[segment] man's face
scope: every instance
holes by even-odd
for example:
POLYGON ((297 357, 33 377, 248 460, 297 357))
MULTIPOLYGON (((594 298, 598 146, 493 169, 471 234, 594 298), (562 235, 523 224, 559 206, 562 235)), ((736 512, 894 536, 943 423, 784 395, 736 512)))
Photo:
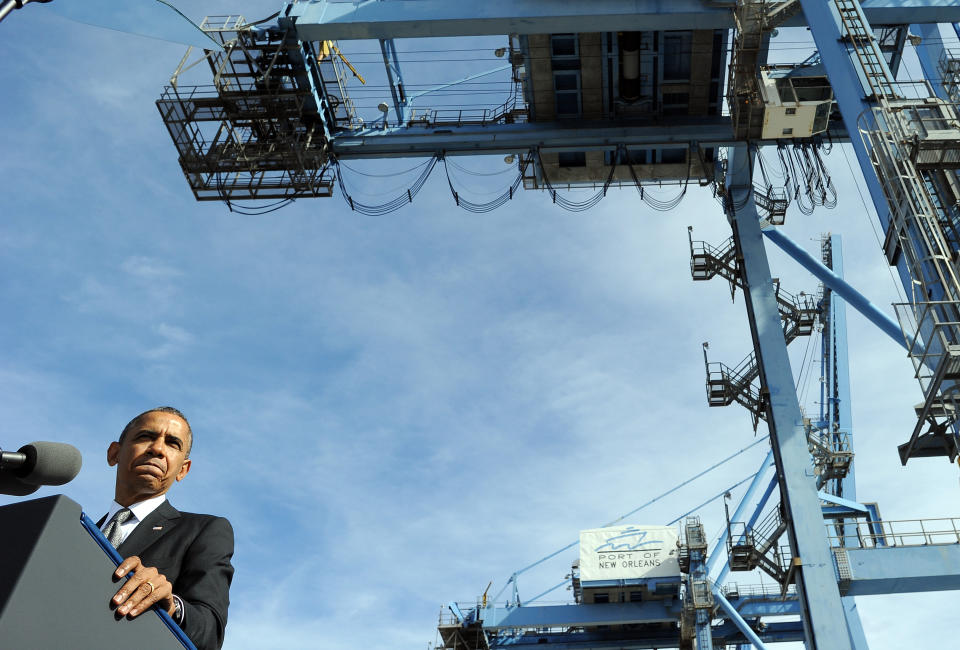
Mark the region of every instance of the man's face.
POLYGON ((151 412, 140 417, 128 431, 121 442, 112 442, 109 447, 107 457, 109 465, 117 467, 116 487, 116 500, 124 507, 167 492, 174 482, 185 478, 192 462, 186 457, 191 441, 187 425, 182 418, 170 413, 160 412, 151 412))

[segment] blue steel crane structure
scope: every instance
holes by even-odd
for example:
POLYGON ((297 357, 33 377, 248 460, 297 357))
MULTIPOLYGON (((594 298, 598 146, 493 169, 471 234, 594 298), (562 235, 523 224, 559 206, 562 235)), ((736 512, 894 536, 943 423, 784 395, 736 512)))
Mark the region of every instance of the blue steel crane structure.
MULTIPOLYGON (((870 594, 960 589, 960 540, 954 519, 946 531, 925 530, 896 545, 874 506, 856 501, 843 303, 848 303, 906 347, 925 395, 913 431, 899 449, 901 462, 928 455, 957 459, 960 391, 960 178, 960 60, 941 46, 933 30, 960 19, 960 7, 933 0, 605 0, 583 4, 554 0, 490 0, 480 6, 441 0, 289 1, 272 19, 251 25, 237 18, 208 19, 202 27, 225 48, 199 54, 213 75, 213 85, 185 87, 179 75, 190 66, 186 56, 157 104, 177 148, 185 175, 198 200, 286 199, 330 196, 342 179, 339 160, 431 156, 420 179, 394 203, 367 207, 347 196, 351 208, 382 213, 411 201, 434 165, 453 156, 487 154, 516 156, 518 179, 498 201, 502 205, 520 187, 546 189, 561 203, 555 185, 608 187, 672 182, 712 184, 733 231, 729 245, 715 249, 691 240, 694 279, 722 276, 744 293, 754 351, 736 371, 707 371, 710 404, 742 403, 769 429, 770 451, 735 514, 722 543, 709 551, 697 520, 685 522, 684 589, 655 600, 542 607, 490 602, 467 610, 454 605, 440 627, 443 647, 473 649, 547 642, 567 648, 687 647, 803 640, 809 648, 866 648, 853 597, 870 594), (796 159, 807 160, 808 181, 821 169, 820 134, 829 131, 831 139, 851 142, 886 237, 884 250, 908 294, 895 323, 842 279, 840 239, 824 239, 822 262, 812 258, 778 232, 789 197, 755 181, 760 146, 791 147, 796 159), (394 38, 508 35, 510 80, 516 92, 498 108, 476 111, 414 108, 394 38), (349 65, 336 46, 337 40, 377 39, 393 105, 381 104, 382 119, 368 124, 359 119, 345 86, 349 65), (793 336, 812 334, 815 317, 823 323, 824 409, 817 420, 802 416, 786 346, 793 336), (825 283, 820 305, 792 296, 773 283, 764 238, 780 246, 825 283), (770 34, 776 26, 808 26, 819 59, 779 68, 766 63, 770 34), (729 570, 764 569, 781 584, 778 594, 725 592, 719 586, 729 570), (911 24, 922 37, 918 49, 928 82, 902 85, 894 77, 911 24), (690 51, 708 57, 712 66, 690 66, 690 51), (780 501, 761 522, 761 513, 776 490, 780 501), (801 620, 758 624, 762 618, 793 615, 801 620), (727 565, 709 579, 726 545, 727 565), (721 68, 729 42, 732 59, 725 79, 721 68)), ((812 202, 829 203, 832 187, 820 178, 807 194, 812 202)), ((468 203, 453 195, 468 210, 491 207, 468 203)))

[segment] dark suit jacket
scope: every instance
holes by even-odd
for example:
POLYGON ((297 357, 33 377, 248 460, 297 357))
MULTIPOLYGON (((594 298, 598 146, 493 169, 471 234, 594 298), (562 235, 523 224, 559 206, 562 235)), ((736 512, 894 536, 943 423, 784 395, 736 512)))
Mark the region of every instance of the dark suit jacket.
POLYGON ((229 589, 234 570, 230 562, 234 548, 233 531, 228 519, 209 515, 180 512, 165 501, 143 520, 117 549, 121 557, 139 556, 144 566, 154 566, 173 586, 173 593, 182 599, 185 611, 182 629, 199 650, 216 650, 222 646, 229 602, 229 589))

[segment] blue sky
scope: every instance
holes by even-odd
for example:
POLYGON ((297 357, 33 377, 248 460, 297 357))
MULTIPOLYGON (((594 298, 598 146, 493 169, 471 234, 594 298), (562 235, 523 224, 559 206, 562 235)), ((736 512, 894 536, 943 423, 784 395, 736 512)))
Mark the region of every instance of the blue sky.
MULTIPOLYGON (((85 454, 80 477, 63 489, 43 488, 37 496, 65 492, 94 514, 106 512, 114 485, 104 451, 132 415, 154 405, 173 404, 188 413, 196 433, 192 474, 170 494, 177 508, 227 515, 237 530, 236 574, 225 648, 421 648, 433 639, 437 616, 446 601, 476 599, 492 579, 495 593, 510 574, 576 539, 579 530, 604 524, 755 440, 746 411, 706 407, 701 342, 710 341, 711 359, 735 364, 749 351, 750 339, 741 295, 732 303, 725 282, 693 283, 688 273, 687 225, 701 239, 719 243, 729 235, 723 215, 707 190, 693 190, 673 213, 653 212, 630 190, 613 191, 593 210, 575 215, 554 207, 544 193, 524 192, 495 213, 476 215, 457 209, 439 172, 410 206, 382 218, 353 213, 340 197, 307 201, 255 218, 193 200, 153 102, 184 52, 182 46, 74 24, 32 4, 3 22, 0 126, 0 339, 0 445, 11 449, 38 438, 71 442, 85 454)), ((913 428, 913 405, 922 399, 903 350, 853 312, 848 315, 859 494, 890 519, 955 516, 958 472, 943 459, 920 460, 901 469, 895 450, 913 428)), ((843 234, 847 279, 890 313, 896 293, 847 160, 838 147, 827 161, 841 195, 836 209, 788 214, 785 232, 816 254, 821 232, 843 234)), ((950 599, 936 595, 863 598, 859 604, 872 649, 948 646, 950 599)), ((663 524, 755 471, 766 451, 761 445, 628 522, 663 524)), ((576 554, 571 550, 520 578, 521 597, 529 597, 562 580, 576 554)), ((277 10, 273 2, 198 2, 193 14, 242 13, 254 20, 277 10)), ((816 291, 816 281, 775 250, 770 252, 774 272, 791 292, 816 291)), ((700 512, 711 536, 720 531, 723 505, 717 501, 700 512)), ((482 174, 503 170, 501 159, 457 161, 482 174)), ((376 192, 380 186, 356 176, 357 191, 376 192)), ((480 192, 505 184, 510 175, 490 177, 480 192)), ((805 341, 792 344, 799 363, 805 341)), ((546 600, 569 598, 561 589, 546 600)))

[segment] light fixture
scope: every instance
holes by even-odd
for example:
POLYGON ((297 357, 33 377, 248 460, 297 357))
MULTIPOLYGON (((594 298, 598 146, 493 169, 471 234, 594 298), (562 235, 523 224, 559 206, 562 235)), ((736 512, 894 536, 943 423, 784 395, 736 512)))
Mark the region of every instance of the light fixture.
POLYGON ((506 51, 507 51, 505 47, 500 47, 494 51, 495 56, 499 58, 501 58, 506 55, 506 51))
POLYGON ((511 154, 504 157, 504 162, 509 165, 509 164, 513 164, 515 160, 515 155, 511 154))

